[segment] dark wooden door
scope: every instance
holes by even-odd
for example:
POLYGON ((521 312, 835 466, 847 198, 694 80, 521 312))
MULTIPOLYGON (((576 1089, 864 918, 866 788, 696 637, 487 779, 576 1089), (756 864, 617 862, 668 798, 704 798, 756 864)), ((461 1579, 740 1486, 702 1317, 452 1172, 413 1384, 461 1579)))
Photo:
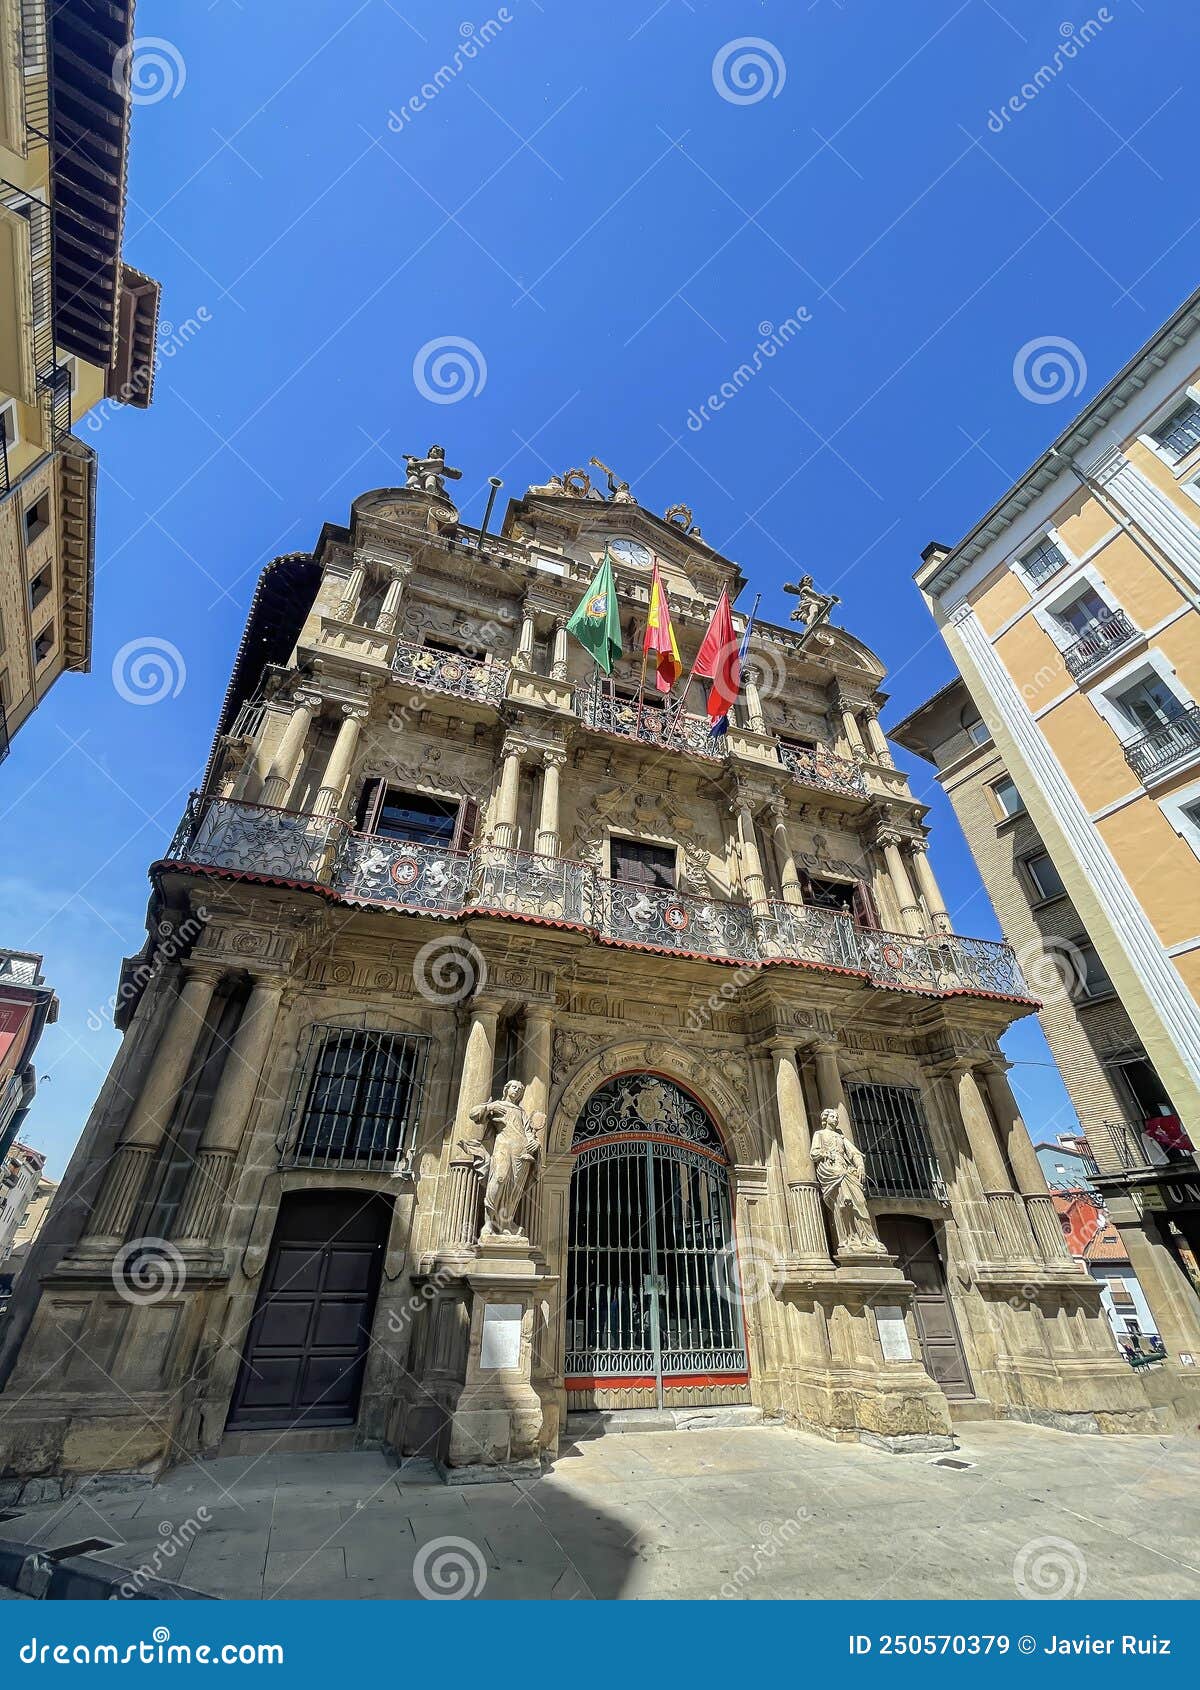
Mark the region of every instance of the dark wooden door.
POLYGON ((351 1425, 355 1422, 391 1213, 390 1198, 360 1193, 297 1192, 283 1198, 235 1390, 229 1424, 237 1428, 351 1425))
POLYGON ((947 1288, 944 1267, 934 1230, 928 1221, 917 1217, 889 1216, 879 1218, 878 1228, 881 1239, 897 1258, 898 1266, 915 1286, 914 1312, 924 1367, 949 1399, 971 1398, 974 1394, 957 1324, 947 1288))

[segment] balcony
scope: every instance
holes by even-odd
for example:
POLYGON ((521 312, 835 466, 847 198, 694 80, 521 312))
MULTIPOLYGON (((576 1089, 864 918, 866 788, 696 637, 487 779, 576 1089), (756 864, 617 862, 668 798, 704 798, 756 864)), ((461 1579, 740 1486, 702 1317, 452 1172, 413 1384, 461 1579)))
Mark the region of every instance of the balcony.
POLYGON ((481 703, 498 703, 503 696, 508 672, 504 664, 485 662, 460 653, 399 640, 392 661, 393 673, 399 681, 440 693, 481 703))
POLYGON ((1200 754, 1200 705, 1193 704, 1182 710, 1179 716, 1143 733, 1125 744, 1123 748, 1127 763, 1144 784, 1163 777, 1200 754))
POLYGON ((576 714, 587 727, 663 748, 677 749, 712 758, 723 758, 728 754, 725 737, 711 735, 709 718, 666 708, 612 694, 589 684, 576 688, 576 714))
POLYGON ((866 788, 863 773, 857 764, 820 747, 804 747, 781 741, 778 748, 781 763, 798 780, 805 784, 843 793, 848 796, 866 798, 866 788))
POLYGON ((1162 1144, 1146 1132, 1144 1122, 1116 1122, 1090 1126, 1087 1137, 1098 1176, 1102 1176, 1118 1169, 1129 1172, 1178 1168, 1181 1173, 1196 1174, 1196 1160, 1194 1150, 1183 1147, 1191 1143, 1179 1128, 1177 1144, 1173 1148, 1162 1144))
POLYGON ((1120 652, 1140 637, 1140 631, 1123 611, 1115 611, 1093 625, 1075 641, 1063 649, 1064 665, 1077 681, 1099 667, 1111 656, 1120 652))
POLYGON ((605 943, 756 967, 786 964, 856 974, 882 988, 927 994, 981 993, 1031 1001, 1013 952, 1001 942, 944 934, 923 938, 863 929, 841 911, 766 902, 754 908, 738 900, 610 880, 587 863, 482 844, 469 852, 355 832, 340 821, 228 799, 202 800, 194 794, 163 863, 304 884, 330 898, 438 916, 491 915, 578 929, 605 943))

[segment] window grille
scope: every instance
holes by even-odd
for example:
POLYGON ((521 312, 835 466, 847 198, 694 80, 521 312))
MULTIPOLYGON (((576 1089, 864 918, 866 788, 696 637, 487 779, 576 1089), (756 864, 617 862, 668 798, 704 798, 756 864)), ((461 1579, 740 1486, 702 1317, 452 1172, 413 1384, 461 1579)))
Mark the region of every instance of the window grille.
POLYGON ((306 1078, 283 1156, 284 1165, 393 1171, 413 1145, 420 1109, 429 1041, 427 1036, 389 1033, 359 1028, 314 1029, 315 1058, 306 1065, 306 1078))
POLYGON ((1200 405, 1188 398, 1153 434, 1154 441, 1177 460, 1181 459, 1200 443, 1200 405))
POLYGON ((853 1083, 847 1086, 847 1101, 856 1139, 867 1163, 867 1195, 871 1197, 925 1197, 947 1202, 946 1188, 924 1122, 918 1088, 869 1083, 853 1083))
POLYGON ((1059 546, 1048 536, 1041 540, 1021 558, 1021 564, 1026 573, 1036 585, 1040 585, 1065 566, 1069 560, 1059 546))

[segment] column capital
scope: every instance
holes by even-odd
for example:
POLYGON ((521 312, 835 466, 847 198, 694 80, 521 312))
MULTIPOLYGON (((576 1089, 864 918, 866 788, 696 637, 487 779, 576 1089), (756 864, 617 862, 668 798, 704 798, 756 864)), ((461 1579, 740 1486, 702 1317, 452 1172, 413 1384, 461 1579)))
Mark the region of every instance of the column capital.
POLYGON ((544 768, 556 768, 560 769, 565 765, 567 758, 566 750, 558 747, 544 748, 540 754, 540 760, 544 768))
POLYGON ((223 961, 202 956, 187 959, 182 965, 185 980, 194 980, 216 988, 228 972, 229 965, 223 961))
POLYGON ((357 702, 345 702, 339 706, 342 716, 348 721, 366 722, 369 714, 369 705, 357 702))
POLYGON ((292 692, 291 702, 293 708, 302 708, 315 713, 319 711, 324 707, 325 699, 322 693, 312 688, 297 688, 292 692))

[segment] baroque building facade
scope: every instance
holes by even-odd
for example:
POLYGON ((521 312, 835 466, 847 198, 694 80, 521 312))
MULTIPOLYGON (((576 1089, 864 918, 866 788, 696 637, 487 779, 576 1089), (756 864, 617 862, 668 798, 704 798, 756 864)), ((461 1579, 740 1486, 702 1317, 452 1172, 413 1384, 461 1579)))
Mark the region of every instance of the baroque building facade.
POLYGON ((1200 297, 1190 297, 955 546, 929 545, 916 578, 962 677, 898 726, 896 738, 936 762, 1006 930, 1049 987, 1043 1020, 1095 1164, 1092 1179, 1117 1223, 1169 1354, 1148 1385, 1194 1424, 1200 1386, 1200 967, 1200 297))
POLYGON ((647 1408, 756 1412, 893 1449, 948 1447, 959 1419, 1004 1415, 1083 1431, 1143 1431, 1160 1424, 1139 1381, 1113 1352, 1095 1285, 1069 1257, 1040 1165, 1010 1092, 998 1037, 1034 1006, 1007 945, 955 935, 929 864, 924 819, 878 725, 883 668, 804 579, 791 624, 755 624, 742 697, 720 738, 687 694, 678 716, 639 691, 638 650, 657 560, 688 669, 720 593, 741 590, 741 571, 707 544, 682 506, 658 518, 611 478, 607 499, 577 470, 511 500, 498 535, 463 525, 445 492, 445 459, 433 448, 402 487, 364 493, 308 554, 278 558, 261 575, 201 789, 152 875, 149 940, 122 983, 125 1039, 16 1293, 1 1365, 0 1471, 10 1477, 139 1468, 282 1438, 296 1448, 363 1442, 437 1457, 448 1470, 529 1463, 557 1451, 568 1413, 647 1408), (605 555, 613 564, 625 655, 602 681, 565 626, 605 555))

